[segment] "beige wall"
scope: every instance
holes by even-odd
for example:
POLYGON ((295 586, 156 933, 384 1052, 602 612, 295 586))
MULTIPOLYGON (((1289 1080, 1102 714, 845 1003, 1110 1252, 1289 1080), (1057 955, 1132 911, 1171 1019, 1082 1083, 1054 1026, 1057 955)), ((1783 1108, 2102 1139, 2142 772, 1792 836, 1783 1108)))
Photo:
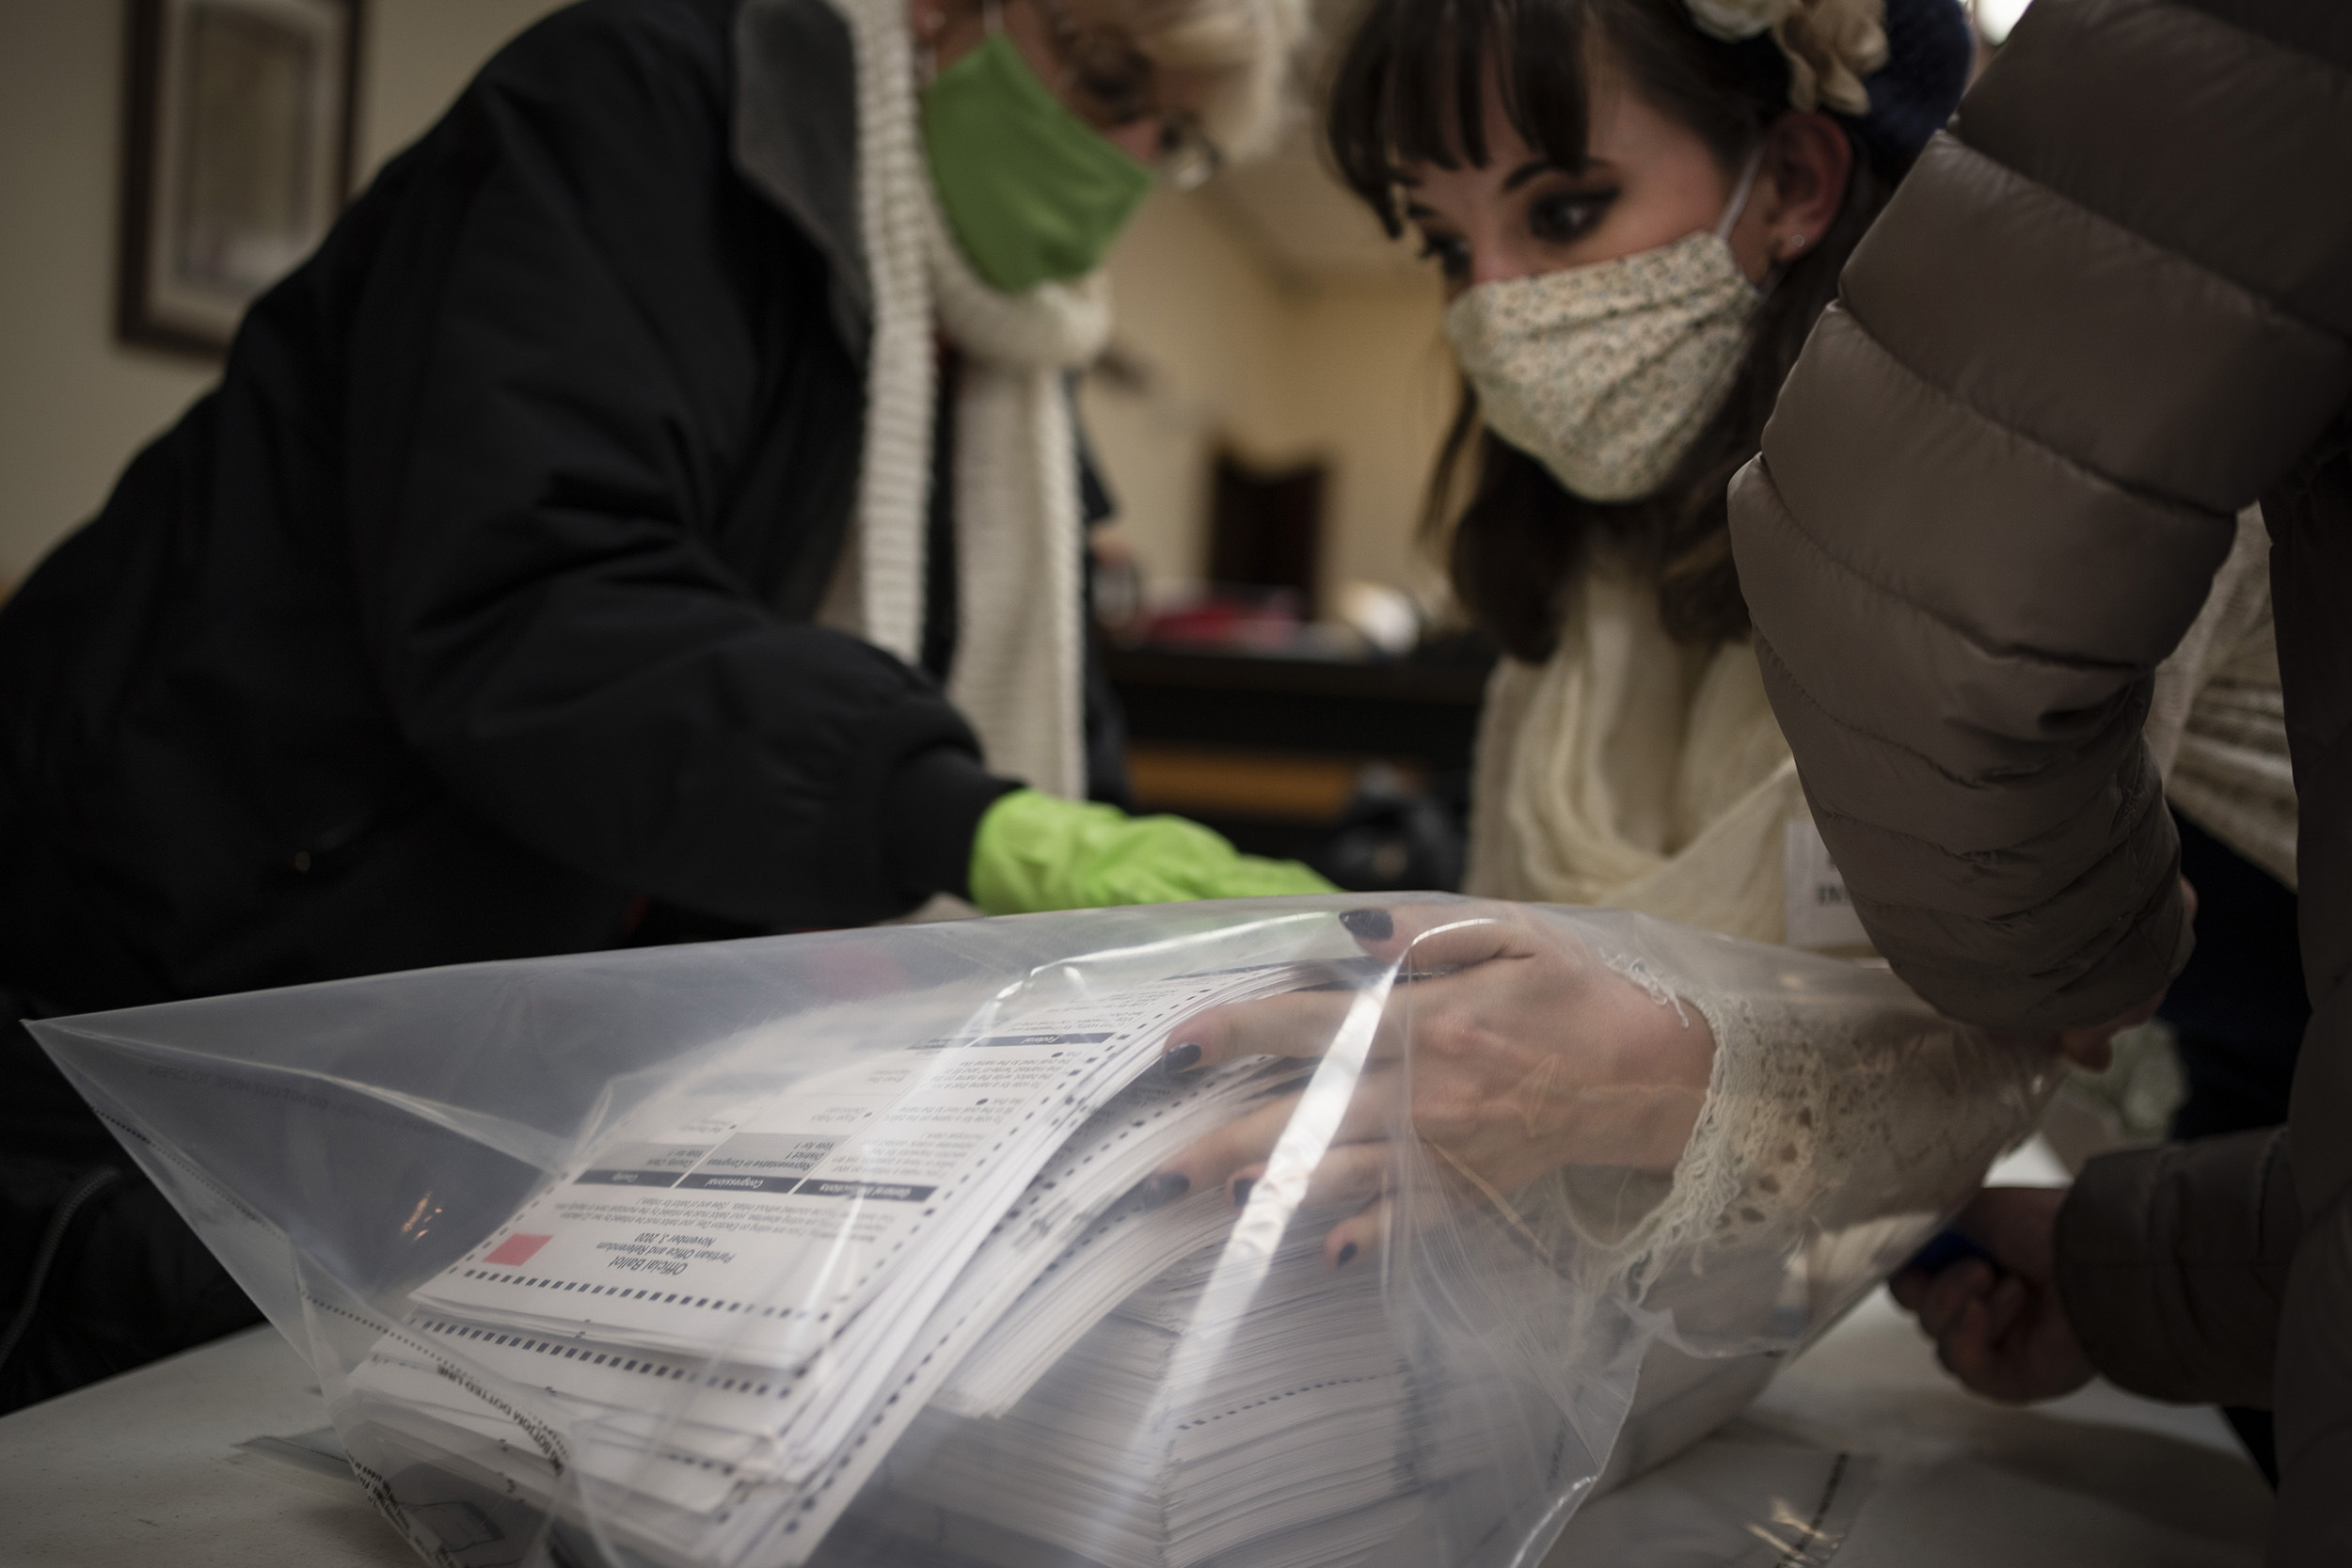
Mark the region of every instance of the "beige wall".
POLYGON ((485 61, 510 38, 567 0, 369 0, 358 154, 362 180, 430 127, 485 61))
POLYGON ((0 582, 19 578, 57 537, 94 510, 131 450, 169 420, 211 377, 210 367, 112 343, 124 5, 104 0, 10 0, 0 8, 0 582))
MULTIPOLYGON (((0 586, 18 579, 61 535, 94 513, 132 451, 175 419, 215 377, 212 364, 115 342, 113 325, 126 0, 0 0, 0 586)), ((558 0, 381 0, 366 8, 358 162, 363 175, 427 126, 494 47, 558 0)))
POLYGON ((1198 588, 1206 560, 1208 462, 1220 442, 1267 466, 1319 459, 1329 465, 1322 590, 1357 577, 1422 591, 1434 580, 1412 545, 1421 488, 1451 407, 1452 383, 1434 278, 1382 277, 1313 282, 1283 277, 1230 227, 1210 199, 1163 193, 1150 201, 1111 256, 1120 356, 1146 372, 1141 388, 1092 376, 1082 400, 1090 434, 1155 597, 1198 588))
POLYGON ((1415 538, 1425 478, 1454 405, 1455 384, 1434 270, 1428 277, 1331 282, 1307 293, 1294 307, 1293 351, 1287 362, 1289 395, 1298 446, 1327 454, 1333 466, 1323 563, 1324 592, 1349 578, 1365 578, 1426 594, 1439 575, 1424 562, 1415 538))
POLYGON ((1117 324, 1112 340, 1117 358, 1143 373, 1140 387, 1096 373, 1082 389, 1082 407, 1089 438, 1120 507, 1120 527, 1133 541, 1154 593, 1198 581, 1204 562, 1210 455, 1220 436, 1230 434, 1245 455, 1272 464, 1294 455, 1284 409, 1284 365, 1293 310, 1276 280, 1218 221, 1201 197, 1161 192, 1149 200, 1116 246, 1109 262, 1117 324))

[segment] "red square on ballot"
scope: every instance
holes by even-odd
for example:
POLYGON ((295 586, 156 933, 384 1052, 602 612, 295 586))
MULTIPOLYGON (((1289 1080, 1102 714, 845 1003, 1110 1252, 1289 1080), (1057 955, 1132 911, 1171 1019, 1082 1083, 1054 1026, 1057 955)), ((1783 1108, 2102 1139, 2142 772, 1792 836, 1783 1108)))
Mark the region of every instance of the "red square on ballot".
POLYGON ((526 1262, 551 1239, 551 1235, 517 1233, 509 1237, 482 1260, 486 1263, 496 1265, 518 1265, 526 1262))

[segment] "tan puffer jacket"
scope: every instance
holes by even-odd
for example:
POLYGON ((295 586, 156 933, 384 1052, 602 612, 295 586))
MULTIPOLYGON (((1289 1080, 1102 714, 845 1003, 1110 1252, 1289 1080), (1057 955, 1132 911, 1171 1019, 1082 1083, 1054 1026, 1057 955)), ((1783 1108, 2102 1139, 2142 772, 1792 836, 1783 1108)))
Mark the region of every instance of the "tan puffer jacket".
POLYGON ((2340 0, 2039 0, 1853 258, 1732 499, 1732 535, 1768 686, 1818 820, 1876 943, 1924 996, 1957 1016, 2010 1028, 2052 1028, 2108 1019, 2164 987, 2188 950, 2173 831, 2139 731, 2153 669, 2194 619, 2240 508, 2259 497, 2273 532, 2275 616, 2302 826, 2299 859, 2304 963, 2314 1005, 2288 1129, 2094 1163, 2059 1218, 2060 1289, 2093 1360, 2119 1383, 2167 1398, 2276 1405, 2282 1479, 2273 1562, 2352 1564, 2352 5, 2340 0))

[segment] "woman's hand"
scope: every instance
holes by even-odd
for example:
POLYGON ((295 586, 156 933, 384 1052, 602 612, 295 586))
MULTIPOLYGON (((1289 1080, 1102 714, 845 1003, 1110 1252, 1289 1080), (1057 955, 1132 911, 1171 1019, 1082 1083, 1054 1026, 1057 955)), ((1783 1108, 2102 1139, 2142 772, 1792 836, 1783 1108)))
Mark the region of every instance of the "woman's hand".
MULTIPOLYGON (((1668 1169, 1680 1158, 1704 1101, 1712 1069, 1713 1037, 1702 1017, 1607 969, 1582 944, 1505 906, 1422 906, 1392 911, 1353 910, 1343 917, 1370 956, 1402 962, 1361 1078, 1306 1189, 1306 1204, 1363 1203, 1326 1239, 1325 1256, 1337 1266, 1379 1243, 1391 1217, 1390 1134, 1406 1111, 1455 1203, 1491 1202, 1549 1170, 1579 1164, 1668 1169)), ((1319 1056, 1328 1048, 1355 997, 1311 990, 1202 1011, 1171 1030, 1163 1060, 1168 1070, 1183 1071, 1251 1055, 1319 1056)), ((1156 1187, 1169 1194, 1226 1183, 1240 1207, 1300 1102, 1295 1093, 1265 1105, 1195 1144, 1161 1171, 1156 1187)))

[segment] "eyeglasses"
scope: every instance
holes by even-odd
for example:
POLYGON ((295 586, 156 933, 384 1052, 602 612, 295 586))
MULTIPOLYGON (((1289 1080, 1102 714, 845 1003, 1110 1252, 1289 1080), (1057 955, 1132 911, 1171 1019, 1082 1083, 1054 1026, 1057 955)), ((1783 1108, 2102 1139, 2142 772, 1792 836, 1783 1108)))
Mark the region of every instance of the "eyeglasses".
POLYGON ((1056 51, 1064 63, 1062 87, 1074 113, 1097 131, 1120 130, 1148 119, 1157 119, 1158 140, 1152 165, 1168 184, 1181 191, 1196 188, 1211 177, 1223 163, 1222 153, 1190 111, 1162 112, 1155 102, 1155 64, 1129 40, 1112 32, 1081 26, 1056 0, 1030 0, 1045 24, 1056 51))

